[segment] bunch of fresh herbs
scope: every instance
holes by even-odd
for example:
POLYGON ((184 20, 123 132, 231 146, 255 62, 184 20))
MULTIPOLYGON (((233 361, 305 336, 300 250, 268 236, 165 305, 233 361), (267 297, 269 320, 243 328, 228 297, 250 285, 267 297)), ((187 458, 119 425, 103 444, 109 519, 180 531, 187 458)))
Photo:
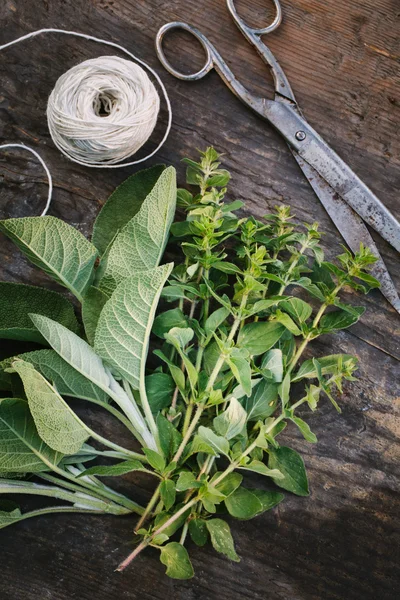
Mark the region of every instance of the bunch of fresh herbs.
POLYGON ((379 284, 365 271, 375 261, 368 249, 362 247, 354 257, 346 250, 335 263, 325 262, 317 223, 296 227, 288 207, 280 206, 261 220, 236 215, 243 205, 242 201, 224 202, 230 175, 220 165, 218 152, 209 147, 197 163, 186 158, 188 183, 194 193, 176 187, 176 170, 157 166, 130 177, 112 195, 96 219, 91 243, 72 226, 53 217, 11 219, 0 222, 0 229, 39 267, 71 292, 81 304, 81 319, 76 318, 73 304, 64 295, 41 288, 11 283, 0 283, 0 335, 3 339, 36 342, 45 348, 14 356, 0 362, 0 389, 10 396, 0 400, 0 493, 43 495, 63 503, 24 513, 9 501, 0 512, 0 528, 40 514, 63 512, 126 514, 137 513, 140 517, 135 529, 137 546, 119 568, 123 570, 147 545, 157 548, 170 577, 185 579, 194 574, 186 547, 188 536, 199 547, 210 541, 215 549, 235 561, 239 560, 225 514, 238 519, 251 519, 283 501, 282 489, 303 497, 309 494, 305 467, 300 454, 278 442, 282 430, 291 423, 309 443, 318 441, 308 425, 297 413, 303 404, 315 412, 321 396, 326 396, 339 411, 334 395, 341 392, 343 380, 352 380, 358 363, 354 357, 342 354, 302 359, 312 339, 354 325, 364 310, 341 302, 340 292, 347 286, 363 292, 379 284), (99 405, 129 430, 137 442, 137 450, 126 448, 92 430, 71 408, 65 398, 77 398, 99 405), (134 471, 146 472, 155 480, 155 492, 145 508, 103 483, 103 476, 119 476, 134 471), (254 489, 243 483, 247 472, 259 474, 269 483, 266 489, 254 489), (175 263, 160 264, 170 234, 171 253, 179 255, 175 263), (174 223, 176 199, 187 219, 174 223), (150 339, 154 354, 146 365, 150 339), (300 289, 307 301, 295 295, 300 289))

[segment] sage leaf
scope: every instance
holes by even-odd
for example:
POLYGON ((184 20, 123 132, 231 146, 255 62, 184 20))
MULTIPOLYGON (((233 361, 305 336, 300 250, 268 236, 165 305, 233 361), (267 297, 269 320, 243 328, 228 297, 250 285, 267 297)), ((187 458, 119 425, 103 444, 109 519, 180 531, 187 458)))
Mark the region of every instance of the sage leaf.
POLYGON ((240 331, 238 338, 238 346, 247 349, 251 355, 256 356, 263 354, 268 350, 273 347, 280 338, 285 330, 285 327, 281 324, 275 321, 270 322, 255 322, 245 325, 240 331))
POLYGON ((246 423, 247 414, 243 407, 234 396, 230 400, 228 408, 221 414, 214 418, 213 423, 214 428, 217 433, 229 440, 235 437, 241 433, 246 423))
POLYGON ((6 510, 0 510, 0 529, 4 528, 26 518, 27 515, 23 515, 18 507, 8 511, 6 510))
POLYGON ((217 435, 209 428, 202 426, 198 427, 198 436, 219 455, 222 454, 228 457, 229 455, 229 443, 227 439, 223 437, 217 435))
POLYGON ((271 448, 269 451, 269 457, 268 466, 272 469, 277 469, 284 475, 283 479, 274 479, 274 482, 280 487, 299 496, 309 496, 309 491, 307 477, 303 459, 295 450, 282 446, 275 449, 271 448))
POLYGON ((148 430, 145 422, 137 407, 128 396, 122 388, 112 377, 110 373, 104 366, 101 359, 87 343, 78 336, 61 325, 46 317, 37 314, 31 316, 32 321, 49 344, 64 360, 80 373, 105 392, 116 402, 129 418, 139 435, 139 441, 145 442, 147 446, 156 448, 155 441, 148 430))
POLYGON ((82 300, 85 291, 89 286, 94 274, 93 268, 97 255, 96 248, 77 230, 63 221, 51 216, 29 217, 0 221, 0 230, 14 241, 31 262, 40 268, 62 285, 69 289, 78 299, 82 300))
POLYGON ((93 231, 92 242, 101 255, 104 254, 111 243, 119 232, 138 212, 146 198, 153 188, 165 167, 164 165, 157 165, 148 169, 142 170, 129 177, 121 185, 116 188, 102 208, 99 213, 94 224, 93 231))
POLYGON ((170 577, 176 579, 184 580, 192 578, 194 574, 193 568, 189 558, 189 556, 185 547, 177 542, 170 542, 161 548, 160 562, 167 567, 166 574, 170 577))
POLYGON ((109 297, 96 287, 92 286, 86 292, 82 302, 82 318, 87 338, 90 344, 94 343, 95 334, 100 314, 109 297))
MULTIPOLYGON (((211 540, 213 546, 216 551, 221 553, 228 557, 231 561, 239 562, 240 560, 236 553, 233 540, 229 526, 223 519, 211 519, 206 521, 206 524, 211 540)), ((232 499, 232 496, 228 497, 232 499)))
POLYGON ((141 272, 127 279, 120 284, 102 310, 97 327, 94 346, 97 354, 130 383, 134 389, 138 389, 144 382, 144 374, 150 334, 161 290, 172 269, 173 264, 166 264, 148 271, 141 272))
POLYGON ((23 284, 4 282, 0 282, 0 338, 36 342, 42 344, 46 342, 33 324, 29 316, 31 312, 37 312, 58 321, 73 331, 77 332, 79 328, 74 312, 73 305, 63 296, 56 292, 33 286, 23 284))
POLYGON ((39 436, 26 401, 17 399, 2 399, 0 403, 0 472, 7 473, 37 473, 51 470, 52 466, 57 466, 63 457, 62 453, 57 452, 50 448, 39 436))
POLYGON ((121 281, 141 271, 148 271, 159 265, 162 256, 168 239, 169 231, 174 216, 176 203, 176 170, 172 167, 168 167, 162 173, 138 212, 120 232, 113 243, 105 259, 105 266, 100 268, 101 274, 98 287, 110 296, 121 281))
MULTIPOLYGON (((109 400, 109 395, 104 391, 93 383, 74 368, 53 350, 47 349, 21 354, 18 358, 33 365, 46 379, 53 383, 58 392, 62 396, 67 396, 107 404, 109 400)), ((15 359, 9 359, 9 365, 15 359)))
POLYGON ((175 486, 172 480, 166 478, 160 485, 160 496, 165 508, 167 511, 173 506, 175 502, 176 494, 175 486))
POLYGON ((247 413, 247 421, 254 421, 263 420, 271 415, 275 410, 277 405, 278 391, 278 385, 262 379, 253 389, 250 397, 241 399, 241 403, 247 413))
POLYGON ((69 455, 77 453, 90 435, 90 431, 42 375, 36 371, 32 364, 17 359, 12 365, 13 369, 19 374, 22 379, 30 410, 40 437, 50 448, 64 454, 69 455))

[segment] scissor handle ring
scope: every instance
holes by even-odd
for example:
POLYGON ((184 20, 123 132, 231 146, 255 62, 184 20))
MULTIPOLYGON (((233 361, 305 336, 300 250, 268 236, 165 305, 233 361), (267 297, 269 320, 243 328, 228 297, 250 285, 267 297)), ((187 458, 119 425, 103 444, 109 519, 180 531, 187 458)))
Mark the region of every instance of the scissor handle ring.
POLYGON ((155 42, 156 50, 159 60, 167 71, 177 78, 188 81, 198 80, 204 77, 213 67, 213 60, 209 45, 207 40, 203 34, 192 26, 182 22, 170 22, 161 27, 157 34, 155 42), (165 34, 174 29, 182 29, 189 32, 191 34, 200 42, 206 54, 206 62, 202 69, 195 73, 189 74, 184 74, 177 70, 170 64, 165 55, 163 48, 163 41, 165 34))
POLYGON ((234 0, 227 0, 227 6, 233 17, 237 23, 243 30, 247 30, 252 33, 257 35, 261 35, 270 33, 279 27, 282 22, 282 18, 283 18, 281 5, 279 0, 273 0, 276 11, 275 19, 273 21, 270 25, 263 28, 254 28, 247 25, 239 15, 234 4, 234 0))

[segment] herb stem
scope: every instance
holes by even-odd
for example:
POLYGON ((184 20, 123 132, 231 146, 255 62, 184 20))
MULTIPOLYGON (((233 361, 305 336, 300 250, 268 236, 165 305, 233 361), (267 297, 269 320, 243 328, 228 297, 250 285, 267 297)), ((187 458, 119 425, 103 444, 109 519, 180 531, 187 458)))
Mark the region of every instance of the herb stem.
POLYGON ((197 497, 190 501, 190 502, 183 506, 162 525, 148 538, 141 543, 136 548, 118 567, 115 571, 121 572, 125 569, 138 554, 150 544, 153 538, 161 533, 166 529, 172 524, 192 506, 198 501, 197 497))
POLYGON ((159 484, 156 489, 154 493, 146 507, 141 517, 137 523, 135 527, 135 532, 140 529, 143 524, 146 520, 156 503, 157 502, 160 495, 160 484, 159 484))

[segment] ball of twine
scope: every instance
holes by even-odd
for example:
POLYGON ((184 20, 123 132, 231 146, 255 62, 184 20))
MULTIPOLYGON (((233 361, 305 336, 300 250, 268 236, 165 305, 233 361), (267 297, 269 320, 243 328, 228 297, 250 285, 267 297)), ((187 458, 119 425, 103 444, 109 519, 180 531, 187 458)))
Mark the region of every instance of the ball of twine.
POLYGON ((91 166, 113 164, 120 162, 136 153, 150 137, 156 124, 160 106, 160 99, 155 87, 144 70, 132 61, 113 56, 103 56, 98 58, 87 60, 73 67, 59 78, 48 100, 47 113, 48 125, 52 139, 59 150, 77 163, 91 166))

